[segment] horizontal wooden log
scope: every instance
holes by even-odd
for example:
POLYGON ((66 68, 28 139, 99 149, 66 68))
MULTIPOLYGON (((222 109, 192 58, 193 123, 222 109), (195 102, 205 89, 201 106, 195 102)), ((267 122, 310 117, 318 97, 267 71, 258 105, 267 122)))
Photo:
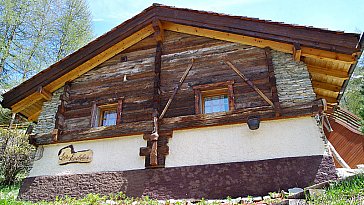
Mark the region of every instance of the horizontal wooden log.
MULTIPOLYGON (((63 131, 58 138, 58 143, 67 142, 79 141, 88 140, 103 139, 115 137, 119 137, 135 135, 141 134, 149 132, 153 129, 152 123, 149 121, 141 121, 143 122, 131 123, 125 123, 120 125, 104 127, 99 127, 79 130, 63 131)), ((51 135, 45 134, 46 135, 37 136, 35 139, 35 144, 40 145, 56 143, 53 140, 51 135)))
MULTIPOLYGON (((260 116, 260 120, 267 120, 282 119, 310 115, 314 114, 320 110, 321 103, 317 102, 313 102, 291 107, 281 108, 282 115, 278 117, 275 116, 275 111, 270 106, 240 110, 236 110, 231 112, 210 114, 204 114, 165 118, 160 121, 161 137, 164 132, 170 132, 174 130, 199 127, 223 125, 227 124, 246 123, 249 116, 260 116)), ((58 142, 69 142, 87 140, 102 139, 106 138, 127 136, 146 133, 151 131, 153 129, 152 122, 148 121, 133 123, 126 123, 114 126, 94 128, 82 130, 76 130, 68 132, 62 132, 58 138, 58 142)), ((39 145, 56 143, 55 142, 51 134, 45 134, 34 138, 34 144, 39 145)))
POLYGON ((141 147, 139 152, 139 156, 148 156, 150 154, 151 150, 151 148, 147 147, 141 147))

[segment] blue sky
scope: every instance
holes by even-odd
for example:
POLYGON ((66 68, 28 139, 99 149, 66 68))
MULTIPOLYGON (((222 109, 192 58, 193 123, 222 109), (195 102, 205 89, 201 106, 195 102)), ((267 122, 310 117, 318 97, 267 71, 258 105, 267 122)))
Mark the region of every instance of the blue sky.
POLYGON ((217 12, 234 15, 245 16, 293 24, 306 25, 321 28, 327 28, 331 30, 360 33, 364 32, 364 0, 279 0, 221 0, 217 1, 189 0, 156 0, 152 1, 146 0, 88 0, 93 17, 95 35, 98 36, 137 14, 154 3, 158 3, 178 7, 217 12))

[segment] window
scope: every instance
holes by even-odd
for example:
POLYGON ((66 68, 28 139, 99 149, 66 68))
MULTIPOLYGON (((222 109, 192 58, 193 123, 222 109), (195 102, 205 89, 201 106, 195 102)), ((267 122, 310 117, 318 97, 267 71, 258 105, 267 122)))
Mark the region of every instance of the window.
POLYGON ((92 106, 91 119, 91 127, 110 126, 121 124, 122 104, 122 100, 119 100, 118 103, 109 104, 105 103, 98 103, 94 102, 92 106))
POLYGON ((228 96, 226 95, 219 95, 215 96, 209 96, 204 97, 202 101, 203 103, 203 111, 202 113, 206 114, 210 113, 221 112, 225 112, 229 111, 228 96))
POLYGON ((198 85, 193 87, 195 94, 195 113, 198 114, 202 113, 207 114, 221 112, 226 112, 234 110, 233 81, 229 81, 225 82, 221 82, 212 84, 198 85))
POLYGON ((117 117, 117 112, 116 108, 112 108, 105 110, 101 109, 100 113, 100 117, 99 126, 109 126, 116 125, 117 117))

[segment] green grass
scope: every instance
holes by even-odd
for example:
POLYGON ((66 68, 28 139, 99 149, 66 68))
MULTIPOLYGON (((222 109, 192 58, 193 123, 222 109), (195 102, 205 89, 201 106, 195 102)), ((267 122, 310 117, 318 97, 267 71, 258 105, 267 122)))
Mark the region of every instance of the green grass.
POLYGON ((356 205, 360 205, 364 204, 364 174, 360 174, 362 175, 357 175, 346 180, 336 183, 329 187, 323 195, 319 196, 312 197, 309 199, 312 204, 319 204, 342 205, 349 205, 347 204, 356 205))

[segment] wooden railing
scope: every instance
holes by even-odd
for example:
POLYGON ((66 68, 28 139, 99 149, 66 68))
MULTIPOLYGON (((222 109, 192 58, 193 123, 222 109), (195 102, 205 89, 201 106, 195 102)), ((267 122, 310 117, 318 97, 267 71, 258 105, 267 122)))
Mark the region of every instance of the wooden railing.
POLYGON ((340 121, 344 123, 352 128, 356 130, 360 130, 361 125, 360 120, 361 122, 361 119, 350 112, 338 106, 334 107, 329 107, 328 110, 327 114, 329 118, 340 121))

